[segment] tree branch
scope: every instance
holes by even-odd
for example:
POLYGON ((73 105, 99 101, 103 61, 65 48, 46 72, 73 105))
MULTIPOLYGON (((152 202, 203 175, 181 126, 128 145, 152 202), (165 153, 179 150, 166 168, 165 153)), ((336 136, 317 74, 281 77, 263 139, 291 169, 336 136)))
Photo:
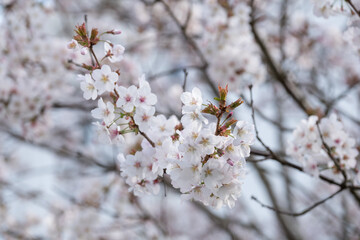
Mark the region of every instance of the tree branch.
POLYGON ((266 205, 258 200, 255 196, 252 196, 251 199, 255 201, 261 205, 262 207, 267 208, 276 212, 277 213, 278 213, 290 216, 296 217, 304 215, 309 212, 313 209, 320 205, 324 203, 328 200, 332 198, 347 188, 340 188, 339 190, 327 197, 315 203, 309 207, 301 211, 296 213, 280 210, 275 207, 273 207, 266 205))

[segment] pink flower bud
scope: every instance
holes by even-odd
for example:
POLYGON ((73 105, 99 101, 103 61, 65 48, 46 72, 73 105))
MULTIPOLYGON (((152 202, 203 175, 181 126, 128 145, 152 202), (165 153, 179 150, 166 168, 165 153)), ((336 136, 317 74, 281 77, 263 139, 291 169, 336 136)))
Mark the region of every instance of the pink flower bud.
POLYGON ((234 162, 230 159, 228 159, 227 162, 229 165, 234 166, 234 162))
POLYGON ((122 33, 120 30, 116 29, 114 31, 113 29, 113 34, 117 35, 122 33))
POLYGON ((80 52, 82 55, 86 55, 88 51, 87 52, 87 47, 86 49, 85 47, 81 49, 80 52))

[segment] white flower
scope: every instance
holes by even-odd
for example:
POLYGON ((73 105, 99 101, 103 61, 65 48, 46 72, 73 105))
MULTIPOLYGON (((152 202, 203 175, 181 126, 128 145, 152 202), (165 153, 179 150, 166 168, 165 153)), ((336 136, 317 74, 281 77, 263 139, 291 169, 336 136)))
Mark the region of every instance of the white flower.
POLYGON ((123 87, 121 86, 116 88, 117 91, 119 95, 119 97, 116 103, 116 106, 122 108, 126 112, 132 112, 135 105, 135 101, 137 97, 138 93, 137 92, 137 88, 133 85, 128 88, 123 87))
POLYGON ((130 191, 133 191, 135 195, 139 196, 150 193, 157 194, 159 191, 159 186, 155 181, 158 176, 158 173, 153 171, 153 166, 154 162, 152 157, 155 151, 154 149, 144 147, 143 151, 139 151, 134 155, 127 155, 125 159, 123 154, 118 154, 118 160, 120 165, 121 175, 126 178, 126 182, 130 187, 130 191))
POLYGON ((202 150, 202 155, 211 154, 214 152, 214 147, 218 144, 219 140, 210 130, 206 129, 202 131, 201 131, 195 143, 199 145, 202 150))
POLYGON ((115 62, 119 62, 123 59, 124 51, 125 53, 125 48, 121 45, 119 44, 111 46, 112 45, 107 42, 104 43, 105 54, 107 54, 110 52, 111 55, 108 57, 110 61, 110 62, 115 63, 115 62))
POLYGON ((230 159, 233 161, 237 161, 242 158, 247 157, 248 153, 250 152, 250 148, 249 148, 244 151, 244 149, 240 146, 242 145, 236 145, 238 146, 233 145, 233 141, 230 137, 226 142, 224 148, 224 155, 225 157, 230 159))
POLYGON ((96 126, 97 140, 102 143, 104 143, 111 144, 111 140, 109 136, 110 134, 109 130, 105 124, 102 124, 98 122, 95 122, 94 125, 96 126))
POLYGON ((136 177, 139 179, 143 179, 144 177, 144 166, 142 159, 142 153, 137 151, 135 155, 128 155, 127 154, 126 159, 123 154, 119 154, 118 157, 119 162, 120 160, 120 165, 121 175, 127 177, 136 177))
POLYGON ((200 146, 193 141, 185 141, 179 145, 179 150, 182 154, 184 157, 184 158, 186 161, 198 163, 201 162, 201 156, 204 155, 200 146))
POLYGON ((235 204, 235 202, 240 195, 241 193, 241 182, 238 180, 234 180, 234 181, 228 184, 225 184, 219 188, 215 195, 225 203, 228 207, 233 208, 235 204))
POLYGON ((201 126, 203 122, 206 124, 208 123, 208 121, 202 114, 200 110, 201 109, 195 108, 190 112, 185 113, 181 119, 181 123, 185 126, 192 125, 201 126))
POLYGON ((234 129, 234 135, 235 139, 233 143, 235 145, 250 145, 254 143, 255 137, 254 125, 244 121, 238 121, 234 129))
POLYGON ((209 205, 209 201, 211 193, 212 193, 211 190, 206 187, 202 185, 200 185, 195 187, 190 191, 191 192, 182 195, 181 197, 186 200, 195 200, 200 201, 204 203, 204 205, 209 205))
POLYGON ((182 93, 181 97, 180 97, 182 102, 184 105, 182 109, 182 113, 188 113, 192 112, 196 109, 202 108, 201 107, 203 101, 202 98, 201 90, 195 87, 192 91, 190 94, 190 92, 186 92, 182 93))
POLYGON ((184 193, 189 191, 194 187, 198 185, 199 185, 201 172, 200 173, 201 167, 201 163, 195 164, 196 163, 191 163, 184 161, 180 161, 176 166, 176 167, 171 170, 170 174, 172 181, 172 185, 176 188, 180 188, 180 191, 184 193))
POLYGON ((163 115, 161 114, 154 117, 151 134, 151 138, 158 139, 160 139, 164 137, 169 137, 175 133, 175 126, 179 124, 179 121, 176 116, 172 116, 168 119, 165 119, 167 118, 163 115))
MULTIPOLYGON (((293 157, 303 165, 305 171, 312 175, 319 175, 319 173, 324 167, 335 168, 335 165, 333 161, 328 155, 329 154, 323 144, 320 134, 316 125, 318 118, 315 116, 311 116, 306 120, 302 120, 298 127, 293 131, 293 138, 287 149, 287 153, 293 157)), ((332 157, 339 160, 341 168, 348 170, 354 169, 356 166, 356 157, 358 153, 356 146, 355 140, 348 135, 344 130, 343 124, 338 120, 336 115, 332 114, 330 117, 322 118, 319 124, 322 137, 325 143, 331 150, 332 157)))
POLYGON ((151 121, 155 112, 155 108, 153 107, 149 107, 151 108, 137 108, 134 117, 135 122, 139 127, 140 131, 146 132, 147 131, 148 131, 151 125, 152 121, 151 121))
POLYGON ((220 170, 221 167, 217 159, 209 159, 205 164, 203 167, 201 175, 206 187, 212 190, 216 190, 214 189, 217 188, 222 185, 222 184, 221 180, 225 177, 224 176, 220 170))
POLYGON ((83 97, 87 100, 91 99, 94 100, 97 98, 97 90, 95 87, 95 83, 91 77, 91 75, 90 74, 86 74, 80 84, 80 87, 83 92, 83 97))
POLYGON ((69 43, 68 41, 67 48, 70 49, 71 49, 75 51, 79 50, 79 46, 78 42, 74 39, 72 39, 69 43))
POLYGON ((108 125, 113 122, 115 116, 114 111, 114 106, 111 102, 107 102, 106 105, 101 97, 98 101, 98 107, 91 111, 93 117, 98 119, 102 119, 105 123, 107 125, 108 125))
MULTIPOLYGON (((175 158, 172 156, 174 156, 179 153, 178 152, 177 145, 178 147, 178 142, 174 143, 170 137, 166 137, 162 142, 161 145, 156 145, 156 153, 154 157, 156 160, 153 165, 153 171, 157 171, 165 169, 170 167, 171 163, 171 161, 175 158)), ((162 176, 162 173, 158 174, 162 176)))
POLYGON ((135 102, 135 106, 138 107, 142 107, 144 108, 155 105, 157 101, 157 98, 155 94, 151 93, 151 89, 149 83, 145 80, 145 76, 143 74, 139 79, 139 83, 138 96, 135 102))
POLYGON ((98 90, 100 95, 106 91, 110 91, 109 92, 113 91, 115 86, 114 85, 118 79, 118 74, 114 72, 112 72, 110 67, 107 65, 103 65, 101 69, 97 69, 93 71, 92 76, 94 78, 95 82, 95 86, 98 90))
POLYGON ((88 53, 88 49, 87 47, 83 47, 79 45, 77 41, 74 39, 72 39, 69 43, 68 41, 67 47, 68 49, 72 49, 75 53, 76 52, 80 50, 80 52, 82 55, 86 55, 88 53))

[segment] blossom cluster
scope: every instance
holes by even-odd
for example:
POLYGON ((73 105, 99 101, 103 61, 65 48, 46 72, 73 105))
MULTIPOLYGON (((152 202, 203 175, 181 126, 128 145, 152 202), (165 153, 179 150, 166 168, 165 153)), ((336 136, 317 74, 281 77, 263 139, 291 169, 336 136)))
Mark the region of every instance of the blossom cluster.
POLYGON ((232 89, 240 92, 252 83, 254 85, 265 81, 265 68, 261 60, 258 49, 254 41, 249 24, 250 20, 250 7, 244 1, 228 1, 219 4, 219 1, 207 0, 205 4, 201 6, 202 17, 200 17, 202 24, 201 31, 204 33, 200 43, 206 57, 209 61, 209 72, 214 79, 220 79, 227 82, 232 89), (203 19, 205 15, 207 19, 203 19))
POLYGON ((339 173, 339 170, 335 164, 334 160, 339 162, 341 170, 355 170, 357 162, 356 158, 358 154, 355 141, 344 129, 343 123, 337 119, 336 114, 333 114, 328 117, 322 118, 318 124, 318 116, 311 116, 306 120, 302 120, 293 133, 293 138, 290 142, 287 150, 288 154, 301 163, 306 171, 313 175, 318 175, 320 171, 332 169, 334 173, 339 173), (330 158, 329 154, 331 154, 333 159, 330 158))
MULTIPOLYGON (((208 109, 201 109, 203 100, 201 92, 197 87, 190 92, 185 92, 180 96, 183 104, 181 122, 174 116, 168 119, 163 115, 158 115, 150 118, 151 124, 142 130, 154 143, 154 147, 145 138, 142 143, 142 150, 136 152, 134 156, 119 154, 120 168, 129 185, 136 195, 152 192, 156 194, 159 190, 159 177, 163 177, 165 172, 171 177, 171 183, 175 188, 179 188, 185 199, 192 199, 200 201, 207 205, 218 206, 225 204, 232 207, 240 193, 241 179, 245 174, 245 158, 250 155, 250 146, 254 140, 254 130, 252 125, 242 121, 237 122, 232 132, 225 124, 222 128, 213 123, 209 123, 203 114, 208 109)), ((135 124, 139 124, 139 129, 144 125, 135 119, 135 124)), ((213 105, 211 108, 216 111, 213 105)))
MULTIPOLYGON (((184 92, 179 100, 183 103, 181 120, 174 116, 167 117, 161 114, 156 114, 155 105, 157 101, 157 96, 151 92, 151 87, 143 74, 138 80, 138 85, 125 86, 119 80, 120 70, 106 64, 102 64, 102 60, 109 58, 113 61, 122 61, 125 48, 120 45, 114 45, 108 41, 104 41, 104 57, 99 61, 93 50, 93 46, 100 42, 98 29, 91 29, 91 36, 88 35, 85 24, 76 27, 77 34, 67 46, 76 51, 83 48, 82 52, 90 54, 96 61, 95 66, 83 65, 90 72, 79 77, 84 98, 88 100, 97 100, 99 106, 91 111, 93 117, 100 120, 96 125, 104 140, 109 143, 119 143, 126 144, 126 134, 131 133, 140 134, 143 138, 140 148, 126 156, 122 152, 118 156, 120 170, 131 190, 138 196, 150 193, 157 194, 160 189, 160 182, 165 180, 168 175, 174 188, 179 188, 185 199, 193 199, 215 207, 226 205, 233 207, 241 192, 242 179, 246 173, 245 160, 250 154, 250 146, 254 141, 254 128, 252 124, 234 119, 232 111, 242 104, 241 98, 227 105, 228 87, 224 88, 219 87, 220 96, 216 98, 218 106, 212 103, 203 104, 201 89, 195 88, 190 92, 184 92), (204 115, 211 115, 217 122, 211 122, 204 115)), ((111 34, 120 34, 113 30, 104 33, 111 34)))
POLYGON ((330 16, 339 15, 351 15, 356 14, 353 8, 359 9, 360 5, 360 2, 356 0, 354 2, 354 0, 350 2, 344 1, 329 0, 319 1, 313 0, 314 8, 313 6, 313 11, 316 16, 320 17, 329 18, 330 16))
POLYGON ((359 16, 358 12, 360 8, 360 1, 351 1, 347 2, 347 1, 342 2, 342 1, 327 0, 325 1, 314 1, 314 14, 319 17, 329 18, 330 16, 343 15, 348 17, 347 22, 347 26, 343 35, 344 40, 352 46, 357 53, 359 49, 360 29, 359 16))
POLYGON ((64 45, 66 41, 56 36, 53 30, 48 29, 57 16, 50 7, 45 6, 36 1, 14 1, 10 4, 11 8, 5 8, 1 15, 0 24, 0 33, 3 37, 0 46, 0 76, 1 80, 0 91, 0 121, 6 123, 12 122, 12 128, 21 128, 23 134, 27 137, 36 136, 37 138, 41 135, 45 134, 50 121, 46 114, 51 105, 68 93, 71 88, 69 83, 66 79, 69 73, 66 68, 66 63, 68 52, 64 45))

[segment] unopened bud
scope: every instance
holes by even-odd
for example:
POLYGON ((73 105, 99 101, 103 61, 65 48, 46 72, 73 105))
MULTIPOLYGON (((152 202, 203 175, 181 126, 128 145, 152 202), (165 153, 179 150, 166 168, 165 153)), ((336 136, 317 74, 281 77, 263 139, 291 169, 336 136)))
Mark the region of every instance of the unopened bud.
POLYGON ((113 29, 113 34, 117 35, 122 33, 120 30, 116 29, 114 31, 113 29))
POLYGON ((86 49, 85 47, 80 50, 81 55, 86 55, 88 52, 87 47, 86 49))
POLYGON ((118 35, 122 33, 121 30, 117 29, 112 30, 105 32, 108 34, 118 35))
POLYGON ((227 162, 230 166, 234 166, 234 162, 230 159, 228 159, 227 162))
POLYGON ((233 112, 230 112, 226 118, 225 121, 233 116, 233 112))

